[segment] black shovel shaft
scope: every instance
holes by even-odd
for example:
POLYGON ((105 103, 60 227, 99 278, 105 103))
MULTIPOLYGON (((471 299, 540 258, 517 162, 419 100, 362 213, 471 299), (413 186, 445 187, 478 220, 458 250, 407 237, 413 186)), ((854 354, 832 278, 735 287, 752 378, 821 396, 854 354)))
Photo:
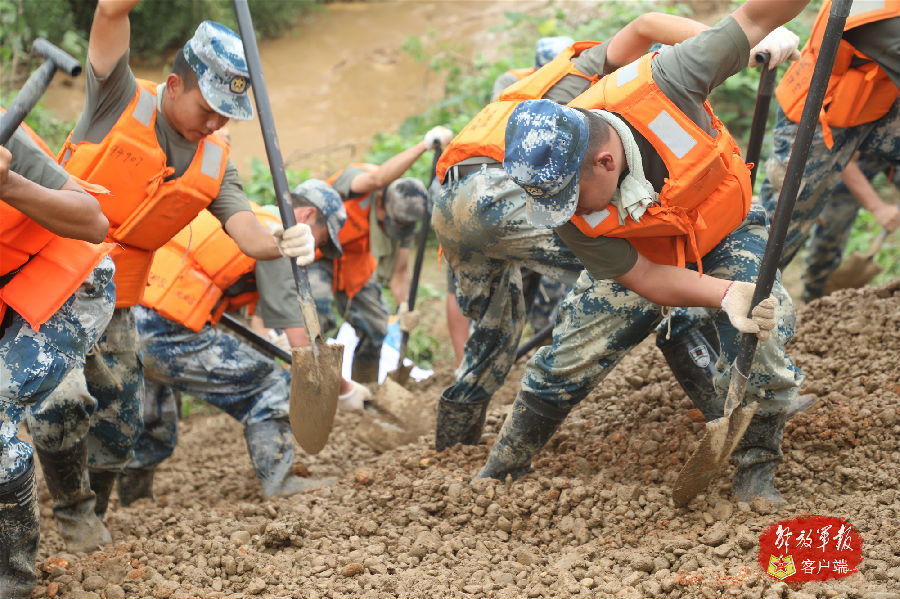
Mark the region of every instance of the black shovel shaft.
MULTIPOLYGON (((411 278, 408 299, 408 307, 410 311, 414 310, 421 271, 424 260, 425 249, 430 229, 431 210, 426 202, 426 210, 422 219, 418 239, 418 246, 411 278)), ((401 336, 398 361, 398 369, 402 366, 407 353, 409 336, 409 332, 404 331, 401 336)), ((441 153, 439 144, 435 144, 428 190, 430 190, 435 178, 436 170, 441 153)))
POLYGON ((78 60, 43 38, 36 38, 32 45, 32 51, 46 57, 45 62, 34 72, 30 76, 5 114, 0 117, 0 145, 5 145, 24 119, 34 107, 45 92, 54 76, 57 69, 61 70, 72 76, 76 76, 81 73, 82 67, 78 60))
MULTIPOLYGON (((262 70, 260 57, 247 0, 233 0, 240 34, 243 44, 253 93, 262 130, 263 137, 281 219, 284 229, 288 229, 297 223, 291 207, 291 199, 276 130, 262 70)), ((307 274, 294 260, 290 260, 292 270, 300 300, 315 315, 315 310, 307 274)), ((320 337, 320 328, 317 318, 307 318, 304 312, 304 322, 313 351, 316 352, 316 337, 320 337)))
POLYGON ((754 185, 759 161, 762 143, 766 130, 771 99, 774 91, 777 69, 769 69, 767 64, 770 59, 769 53, 761 52, 756 55, 756 60, 761 66, 761 71, 755 108, 751 126, 746 155, 746 161, 754 164, 750 171, 751 189, 754 185))
POLYGON ((226 313, 221 315, 220 323, 222 326, 238 334, 246 341, 265 354, 271 357, 280 359, 290 364, 292 360, 291 353, 285 350, 266 339, 241 323, 229 314, 226 313))
POLYGON ((542 345, 547 340, 551 338, 555 323, 550 323, 536 333, 529 339, 520 345, 517 349, 515 357, 516 362, 534 348, 542 345))
MULTIPOLYGON (((818 122, 818 117, 823 104, 825 93, 852 0, 834 0, 824 34, 801 118, 770 228, 768 241, 763 256, 751 305, 755 306, 770 295, 779 265, 780 259, 812 141, 818 122)), ((735 365, 743 376, 748 376, 758 342, 756 335, 743 335, 735 365)))

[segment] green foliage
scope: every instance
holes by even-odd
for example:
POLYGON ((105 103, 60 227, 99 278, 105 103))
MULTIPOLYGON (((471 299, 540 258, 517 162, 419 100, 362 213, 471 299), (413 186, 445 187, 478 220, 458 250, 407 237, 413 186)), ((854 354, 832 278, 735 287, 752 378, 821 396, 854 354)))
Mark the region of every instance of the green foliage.
MULTIPOLYGON (((867 253, 872 243, 883 228, 867 210, 860 210, 846 248, 843 255, 848 256, 853 252, 867 253)), ((887 238, 881 248, 874 256, 875 262, 882 266, 883 270, 873 280, 871 284, 879 285, 900 277, 900 244, 897 240, 897 236, 895 232, 887 238)))
MULTIPOLYGON (((251 161, 251 165, 249 177, 243 176, 243 188, 249 199, 261 205, 273 205, 277 204, 271 172, 268 165, 254 156, 251 161)), ((309 178, 310 172, 308 168, 297 171, 286 168, 286 176, 290 190, 303 181, 309 178)))
POLYGON ((432 369, 434 365, 435 353, 440 344, 437 338, 425 331, 423 327, 417 327, 410 335, 407 345, 407 357, 419 367, 423 369, 432 369))

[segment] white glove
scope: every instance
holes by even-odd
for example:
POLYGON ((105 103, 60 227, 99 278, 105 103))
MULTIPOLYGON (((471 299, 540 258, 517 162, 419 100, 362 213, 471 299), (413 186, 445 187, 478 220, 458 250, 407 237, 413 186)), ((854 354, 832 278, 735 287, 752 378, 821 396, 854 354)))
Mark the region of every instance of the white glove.
POLYGON ((351 390, 344 394, 338 396, 338 408, 345 411, 358 411, 364 409, 364 401, 372 399, 372 393, 364 386, 354 381, 350 380, 351 390))
POLYGON ((281 225, 275 226, 272 232, 279 250, 285 257, 294 258, 299 266, 306 266, 313 262, 315 257, 315 240, 310 227, 303 223, 298 223, 286 230, 285 231, 281 225))
POLYGON ((768 34, 761 42, 751 49, 750 54, 749 67, 759 66, 756 60, 757 53, 764 52, 768 53, 770 57, 768 64, 770 70, 788 60, 793 61, 800 59, 800 53, 798 49, 799 43, 799 37, 781 25, 768 34))
POLYGON ((435 142, 439 143, 442 148, 447 146, 453 140, 453 132, 448 128, 441 126, 436 126, 429 130, 424 137, 424 145, 429 149, 434 147, 435 142))
POLYGON ((409 333, 419 325, 419 313, 415 311, 409 311, 408 302, 404 301, 398 306, 398 318, 400 330, 405 333, 409 333))
POLYGON ((756 334, 760 341, 764 342, 769 338, 771 330, 775 327, 775 310, 778 303, 773 294, 759 303, 753 310, 750 319, 746 316, 749 310, 755 289, 755 284, 737 281, 732 281, 724 294, 721 304, 722 308, 727 314, 732 325, 740 332, 750 334, 756 334))

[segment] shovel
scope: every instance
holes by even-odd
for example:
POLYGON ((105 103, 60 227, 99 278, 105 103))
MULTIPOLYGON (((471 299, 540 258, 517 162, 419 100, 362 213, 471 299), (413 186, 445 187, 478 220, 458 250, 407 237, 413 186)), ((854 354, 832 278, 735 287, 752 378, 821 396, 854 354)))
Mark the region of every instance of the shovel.
MULTIPOLYGON (((341 364, 344 346, 327 344, 322 334, 306 271, 290 259, 293 275, 296 283, 302 316, 310 343, 310 347, 292 348, 290 402, 289 415, 292 432, 303 450, 315 455, 325 446, 333 424, 341 381, 341 364)), ((234 0, 235 11, 244 48, 247 64, 282 223, 286 230, 297 223, 290 203, 290 194, 264 78, 253 26, 247 0, 234 0)))
POLYGON ((756 53, 756 62, 761 65, 762 70, 760 77, 754 113, 751 124, 750 133, 746 155, 746 161, 753 164, 750 173, 751 190, 754 187, 763 138, 767 127, 768 116, 770 104, 774 91, 777 69, 769 69, 767 64, 770 59, 769 53, 765 52, 756 53))
MULTIPOLYGON (((851 0, 835 0, 832 6, 801 118, 772 222, 769 237, 762 260, 751 307, 755 306, 770 295, 777 271, 781 253, 815 130, 846 19, 849 13, 851 0)), ((742 337, 737 356, 733 365, 731 381, 725 403, 723 417, 708 422, 706 432, 699 445, 679 474, 673 488, 673 502, 676 507, 683 507, 706 487, 729 457, 743 436, 758 407, 757 401, 745 406, 745 394, 758 340, 756 335, 746 334, 742 337)))
POLYGON ((882 229, 866 253, 854 252, 843 261, 841 265, 830 274, 826 282, 824 293, 827 295, 840 289, 863 287, 882 271, 883 267, 874 261, 874 256, 880 249, 889 233, 886 229, 882 229))
MULTIPOLYGON (((410 284, 410 288, 408 300, 408 307, 411 312, 414 308, 424 256, 425 248, 430 228, 430 210, 427 203, 425 213, 421 221, 416 258, 410 284)), ((387 374, 391 379, 400 385, 404 385, 408 382, 411 370, 413 366, 404 364, 407 353, 409 336, 409 332, 403 331, 401 339, 397 369, 387 374)), ((431 175, 428 187, 429 191, 435 179, 436 168, 441 154, 440 147, 436 142, 434 149, 431 171, 431 175)))
POLYGON ((82 66, 76 59, 43 38, 36 38, 32 45, 32 51, 43 56, 45 60, 41 67, 32 73, 0 121, 0 145, 4 145, 9 139, 45 92, 57 70, 61 70, 73 77, 78 76, 82 71, 82 66))

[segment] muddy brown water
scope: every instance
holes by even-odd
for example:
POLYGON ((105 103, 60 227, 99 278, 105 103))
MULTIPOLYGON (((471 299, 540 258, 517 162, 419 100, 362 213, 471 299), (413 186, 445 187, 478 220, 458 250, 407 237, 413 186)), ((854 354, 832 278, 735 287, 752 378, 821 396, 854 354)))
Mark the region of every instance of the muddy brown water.
MULTIPOLYGON (((425 43, 426 54, 444 43, 459 44, 464 55, 497 52, 498 35, 488 30, 504 21, 502 14, 509 3, 468 0, 448 2, 385 2, 328 4, 301 22, 283 38, 259 41, 262 65, 283 157, 289 169, 311 168, 313 176, 325 177, 332 171, 362 157, 372 136, 379 132, 394 132, 406 117, 418 114, 441 96, 443 80, 429 69, 427 60, 419 61, 401 48, 409 36, 419 36, 425 43)), ((252 156, 267 161, 258 120, 247 122, 231 122, 232 158, 239 170, 248 171, 252 156)), ((44 105, 67 119, 76 119, 83 105, 83 78, 71 81, 58 74, 44 98, 44 105)), ((168 64, 152 66, 133 65, 137 77, 162 82, 169 70, 168 64)), ((516 10, 538 10, 544 3, 516 3, 516 10)))

